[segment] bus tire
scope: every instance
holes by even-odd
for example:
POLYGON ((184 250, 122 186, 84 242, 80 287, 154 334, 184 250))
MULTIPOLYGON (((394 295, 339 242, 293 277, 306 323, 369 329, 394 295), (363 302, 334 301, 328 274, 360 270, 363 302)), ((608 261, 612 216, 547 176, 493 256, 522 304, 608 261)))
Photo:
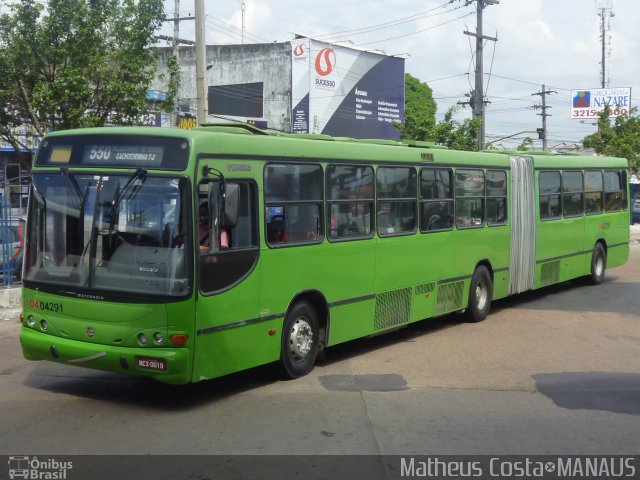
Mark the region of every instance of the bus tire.
POLYGON ((485 319, 489 313, 492 299, 492 283, 491 276, 488 270, 485 266, 481 265, 474 271, 471 282, 469 294, 469 298, 467 314, 467 319, 472 322, 479 322, 485 319))
POLYGON ((286 316, 283 328, 280 362, 282 371, 286 378, 294 379, 306 375, 313 369, 319 346, 319 325, 317 312, 308 301, 300 301, 295 303, 286 316))
POLYGON ((592 285, 598 285, 602 283, 604 279, 605 275, 606 265, 606 253, 604 248, 601 243, 596 243, 593 252, 591 262, 591 272, 589 280, 592 285))

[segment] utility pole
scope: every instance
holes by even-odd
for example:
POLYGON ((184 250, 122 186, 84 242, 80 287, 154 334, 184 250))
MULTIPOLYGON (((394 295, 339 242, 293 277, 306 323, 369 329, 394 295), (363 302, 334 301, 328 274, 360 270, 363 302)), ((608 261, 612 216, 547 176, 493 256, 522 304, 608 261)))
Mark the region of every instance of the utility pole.
POLYGON ((173 50, 173 54, 179 64, 179 44, 178 40, 179 36, 179 20, 176 19, 179 18, 180 0, 175 0, 174 7, 175 8, 174 15, 174 29, 173 50))
POLYGON ((539 128, 536 130, 540 138, 543 142, 543 151, 547 151, 547 127, 546 118, 552 115, 545 112, 549 109, 553 107, 546 105, 546 95, 553 93, 557 93, 556 91, 546 90, 544 83, 542 86, 542 91, 531 94, 534 95, 540 95, 542 100, 541 105, 534 105, 533 108, 536 109, 540 108, 543 112, 536 115, 542 116, 542 129, 539 128))
MULTIPOLYGON (((473 111, 472 115, 474 119, 480 119, 481 123, 478 135, 478 150, 483 150, 485 145, 485 110, 486 102, 484 98, 483 77, 483 44, 484 40, 498 41, 496 37, 491 37, 483 35, 483 11, 487 6, 492 5, 499 4, 499 0, 476 0, 476 8, 477 24, 475 33, 466 31, 462 33, 476 37, 476 44, 475 55, 476 59, 474 92, 471 94, 469 103, 472 107, 473 111)), ((471 4, 471 0, 466 0, 465 6, 471 4)))
POLYGON ((610 26, 610 18, 616 16, 612 10, 612 0, 600 0, 596 3, 599 10, 598 14, 601 18, 601 24, 600 28, 601 32, 600 36, 601 42, 601 86, 603 89, 607 87, 609 83, 608 73, 606 66, 606 57, 608 56, 610 48, 610 38, 609 34, 610 26))
POLYGON ((245 19, 246 9, 246 5, 244 1, 242 1, 241 6, 241 10, 242 20, 241 24, 242 30, 241 29, 242 38, 242 44, 244 44, 244 34, 246 26, 245 19))
MULTIPOLYGON (((180 44, 195 45, 195 42, 189 40, 181 39, 179 35, 179 22, 185 20, 194 20, 194 17, 179 17, 180 5, 180 0, 175 0, 174 6, 175 10, 173 18, 165 18, 165 21, 170 22, 174 22, 174 37, 162 35, 157 36, 158 39, 170 41, 172 42, 172 55, 176 58, 176 63, 179 67, 180 63, 179 54, 179 48, 180 44)), ((175 118, 175 125, 177 126, 180 107, 180 100, 177 95, 175 102, 175 110, 174 114, 175 118)))
POLYGON ((196 34, 196 44, 195 48, 196 52, 196 85, 197 107, 197 120, 198 124, 206 123, 207 117, 207 93, 205 85, 206 46, 205 39, 205 25, 204 0, 195 0, 196 34))
MULTIPOLYGON (((179 25, 180 21, 178 20, 179 16, 180 8, 180 0, 175 0, 174 9, 175 7, 174 16, 174 28, 173 51, 173 55, 179 68, 180 63, 179 60, 179 25)), ((180 100, 178 95, 176 95, 175 104, 175 126, 178 126, 178 118, 180 110, 180 100)))

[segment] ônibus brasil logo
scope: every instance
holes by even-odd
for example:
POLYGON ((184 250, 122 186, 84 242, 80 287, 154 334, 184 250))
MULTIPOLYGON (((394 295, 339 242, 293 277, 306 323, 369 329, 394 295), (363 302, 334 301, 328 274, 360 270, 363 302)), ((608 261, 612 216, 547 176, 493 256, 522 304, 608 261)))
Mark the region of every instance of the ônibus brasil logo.
POLYGON ((323 77, 328 75, 332 73, 336 65, 336 55, 334 50, 330 48, 323 48, 316 57, 315 62, 315 69, 318 75, 323 77))
POLYGON ((300 44, 296 46, 294 50, 294 56, 297 57, 304 55, 306 49, 304 44, 300 44))

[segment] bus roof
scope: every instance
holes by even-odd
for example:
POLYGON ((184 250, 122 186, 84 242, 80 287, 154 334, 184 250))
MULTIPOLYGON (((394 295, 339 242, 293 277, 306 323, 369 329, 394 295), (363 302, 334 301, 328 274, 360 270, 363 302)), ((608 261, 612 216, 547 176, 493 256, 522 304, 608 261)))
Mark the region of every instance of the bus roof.
POLYGON ((181 138, 187 139, 198 151, 209 151, 219 156, 224 156, 261 159, 275 161, 303 161, 312 162, 335 161, 385 164, 404 163, 427 165, 462 165, 504 168, 510 168, 510 156, 531 156, 537 169, 596 168, 628 168, 628 162, 625 158, 564 155, 530 155, 526 152, 507 152, 493 151, 475 152, 451 150, 428 142, 408 141, 403 142, 377 139, 359 139, 313 134, 291 134, 265 131, 250 125, 239 123, 207 124, 192 130, 150 127, 101 127, 51 132, 47 137, 71 135, 121 134, 181 138))

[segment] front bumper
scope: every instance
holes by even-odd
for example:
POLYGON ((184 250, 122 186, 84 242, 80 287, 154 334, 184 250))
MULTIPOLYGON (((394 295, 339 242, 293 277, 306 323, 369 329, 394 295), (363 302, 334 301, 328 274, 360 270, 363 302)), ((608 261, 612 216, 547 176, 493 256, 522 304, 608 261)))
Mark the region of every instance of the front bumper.
POLYGON ((98 344, 63 338, 23 327, 20 333, 20 339, 24 357, 29 360, 46 360, 67 365, 74 365, 92 369, 150 377, 162 382, 172 384, 184 384, 190 382, 191 366, 189 348, 142 348, 122 347, 98 344), (138 366, 137 357, 143 357, 163 360, 167 368, 163 371, 154 370, 138 366))

